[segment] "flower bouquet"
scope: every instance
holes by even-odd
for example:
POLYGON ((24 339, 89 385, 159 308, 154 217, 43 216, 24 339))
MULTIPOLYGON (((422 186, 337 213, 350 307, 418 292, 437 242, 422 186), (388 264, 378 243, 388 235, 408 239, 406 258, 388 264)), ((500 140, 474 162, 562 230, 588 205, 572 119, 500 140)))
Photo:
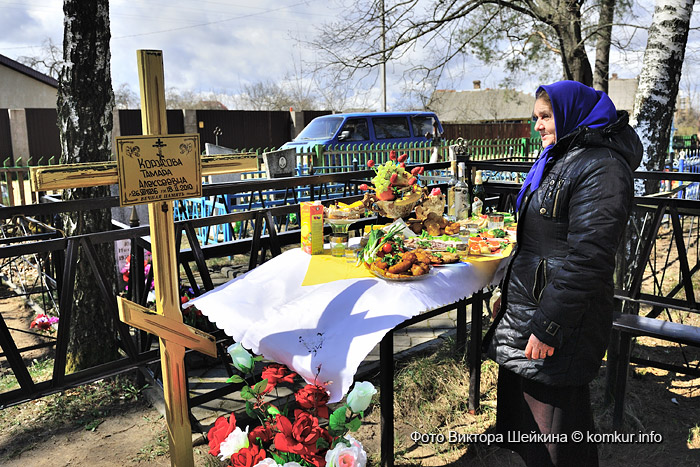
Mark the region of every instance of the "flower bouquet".
POLYGON ((43 332, 54 332, 58 326, 59 318, 55 316, 51 316, 41 313, 34 318, 30 324, 30 329, 36 329, 43 332))
POLYGON ((332 467, 365 467, 367 456, 360 443, 349 435, 348 431, 356 431, 360 426, 363 415, 376 391, 370 382, 357 383, 348 395, 346 404, 330 412, 328 406, 329 394, 323 386, 316 384, 308 384, 294 394, 297 407, 292 410, 287 407, 279 408, 267 400, 267 396, 281 383, 292 383, 297 375, 283 365, 273 363, 263 369, 260 381, 250 386, 254 363, 262 357, 254 357, 238 343, 228 348, 234 365, 244 376, 234 375, 227 381, 244 383, 240 396, 246 401, 246 414, 260 423, 251 430, 249 425, 244 430, 236 424, 235 414, 219 417, 207 435, 211 455, 217 456, 233 467, 295 467, 299 466, 332 467), (328 419, 328 426, 321 426, 319 419, 328 419))
POLYGON ((376 175, 372 179, 372 188, 365 183, 358 187, 366 192, 373 188, 374 193, 367 193, 363 202, 377 213, 386 217, 395 218, 407 217, 424 196, 424 190, 419 185, 419 177, 424 171, 424 166, 414 167, 410 172, 406 170, 405 165, 408 155, 404 154, 397 156, 397 152, 392 150, 386 164, 378 165, 371 159, 366 164, 375 171, 376 175))

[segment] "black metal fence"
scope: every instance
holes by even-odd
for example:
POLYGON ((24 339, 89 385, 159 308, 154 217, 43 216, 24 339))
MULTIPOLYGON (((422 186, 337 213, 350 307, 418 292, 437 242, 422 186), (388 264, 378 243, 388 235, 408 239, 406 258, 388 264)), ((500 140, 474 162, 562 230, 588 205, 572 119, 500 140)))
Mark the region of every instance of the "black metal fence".
MULTIPOLYGON (((51 225, 57 213, 118 206, 117 198, 62 202, 46 202, 34 205, 0 208, 4 238, 0 239, 0 264, 11 271, 15 263, 29 258, 42 280, 25 288, 21 295, 35 298, 43 294, 45 303, 57 303, 62 322, 69 322, 78 250, 86 250, 98 285, 105 283, 105 275, 117 272, 101 270, 92 253, 96 244, 126 240, 130 242, 132 254, 129 293, 132 300, 145 305, 148 279, 142 269, 144 251, 150 250, 148 227, 118 228, 111 231, 66 238, 51 225)), ((700 266, 698 247, 698 221, 700 217, 700 201, 676 198, 682 187, 664 195, 634 198, 638 212, 649 214, 634 257, 639 265, 631 282, 615 292, 619 299, 641 302, 651 307, 646 316, 656 318, 672 309, 699 312, 692 281, 700 266), (663 225, 673 230, 673 245, 677 250, 678 274, 673 277, 662 275, 669 265, 656 262, 655 256, 660 254, 656 240, 663 225), (650 290, 645 289, 641 278, 653 274, 655 286, 650 290), (665 280, 678 282, 670 292, 663 285, 665 280)), ((271 208, 249 210, 202 218, 185 219, 175 223, 179 262, 184 272, 181 282, 191 286, 197 295, 213 287, 207 260, 246 254, 251 257, 243 270, 253 268, 271 254, 279 252, 281 246, 299 243, 299 226, 290 221, 291 215, 298 215, 299 207, 292 196, 285 196, 282 205, 271 208), (242 226, 233 240, 212 244, 201 244, 195 231, 225 224, 242 226), (187 248, 180 248, 184 236, 187 240, 187 248)), ((125 357, 77 373, 64 374, 69 326, 59 326, 57 337, 39 345, 55 347, 54 369, 50 381, 33 381, 22 355, 38 347, 17 348, 4 318, 0 315, 0 358, 8 363, 20 386, 0 393, 0 407, 16 404, 112 375, 138 368, 147 371, 159 358, 152 336, 128 327, 119 321, 114 297, 106 286, 100 286, 106 305, 111 311, 118 333, 115 337, 125 357)), ((205 185, 204 196, 215 198, 244 193, 251 197, 269 191, 292 193, 301 187, 309 192, 311 199, 329 199, 329 185, 342 186, 341 200, 352 202, 360 197, 355 187, 374 174, 369 170, 267 180, 257 180, 205 185)), ((500 210, 508 210, 519 189, 518 182, 495 179, 486 183, 487 205, 500 210)), ((470 168, 494 171, 527 172, 531 163, 502 161, 469 161, 470 168)), ((637 178, 700 183, 700 174, 657 173, 637 173, 637 178)), ((189 402, 191 407, 205 403, 237 389, 235 385, 227 384, 189 402)), ((218 331, 221 361, 228 369, 222 345, 228 338, 218 331)), ((425 164, 427 170, 446 169, 448 163, 425 164)), ((357 223, 372 222, 371 218, 357 223)))

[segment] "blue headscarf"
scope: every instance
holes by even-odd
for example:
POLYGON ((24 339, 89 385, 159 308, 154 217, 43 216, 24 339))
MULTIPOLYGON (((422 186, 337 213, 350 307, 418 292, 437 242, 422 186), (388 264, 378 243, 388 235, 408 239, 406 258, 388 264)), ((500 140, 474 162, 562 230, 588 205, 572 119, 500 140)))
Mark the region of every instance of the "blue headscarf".
MULTIPOLYGON (((598 128, 606 126, 617 121, 616 108, 605 92, 599 91, 575 81, 561 81, 548 85, 538 87, 537 94, 542 89, 546 91, 552 104, 553 115, 555 123, 557 141, 580 127, 598 128)), ((529 172, 517 197, 516 208, 519 210, 522 199, 529 186, 533 192, 537 189, 541 182, 546 164, 553 157, 548 153, 555 145, 548 145, 542 152, 529 172)))

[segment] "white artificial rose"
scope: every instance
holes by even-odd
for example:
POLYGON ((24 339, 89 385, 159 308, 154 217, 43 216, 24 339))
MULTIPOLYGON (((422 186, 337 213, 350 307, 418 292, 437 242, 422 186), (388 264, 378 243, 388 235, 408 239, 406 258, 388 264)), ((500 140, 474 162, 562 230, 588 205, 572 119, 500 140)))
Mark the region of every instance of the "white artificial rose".
POLYGON ((238 427, 236 427, 220 445, 220 453, 219 455, 222 460, 226 460, 242 449, 249 447, 248 430, 247 426, 245 432, 238 427))
POLYGON ((281 467, 302 467, 299 463, 295 462, 287 462, 281 467))
POLYGON ((338 443, 334 449, 327 451, 325 458, 326 462, 326 467, 365 467, 367 460, 367 456, 360 442, 348 435, 344 436, 350 444, 350 446, 348 446, 342 442, 338 443))
POLYGON ((244 373, 250 373, 253 367, 254 363, 253 357, 240 343, 236 343, 226 348, 231 357, 233 362, 233 366, 240 371, 244 373))
MULTIPOLYGON (((266 458, 254 465, 253 467, 278 467, 278 465, 274 459, 270 458, 266 458)), ((285 466, 287 465, 286 463, 285 466)))
POLYGON ((358 413, 367 409, 371 401, 372 396, 378 392, 370 382, 356 382, 352 391, 347 395, 347 403, 353 413, 358 413))

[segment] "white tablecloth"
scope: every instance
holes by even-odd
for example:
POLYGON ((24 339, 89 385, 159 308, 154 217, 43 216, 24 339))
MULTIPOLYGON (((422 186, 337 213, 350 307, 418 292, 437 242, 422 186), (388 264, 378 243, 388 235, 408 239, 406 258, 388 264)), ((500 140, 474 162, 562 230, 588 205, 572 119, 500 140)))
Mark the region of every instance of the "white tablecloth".
POLYGON ((301 286, 311 257, 299 249, 292 249, 278 256, 249 272, 191 301, 218 327, 250 351, 271 360, 285 364, 311 383, 327 384, 331 402, 339 402, 352 384, 354 375, 361 363, 387 332, 405 320, 425 311, 432 310, 470 296, 485 286, 492 280, 470 264, 464 263, 433 268, 430 275, 424 279, 407 282, 394 282, 376 278, 338 280, 318 285, 301 286))

